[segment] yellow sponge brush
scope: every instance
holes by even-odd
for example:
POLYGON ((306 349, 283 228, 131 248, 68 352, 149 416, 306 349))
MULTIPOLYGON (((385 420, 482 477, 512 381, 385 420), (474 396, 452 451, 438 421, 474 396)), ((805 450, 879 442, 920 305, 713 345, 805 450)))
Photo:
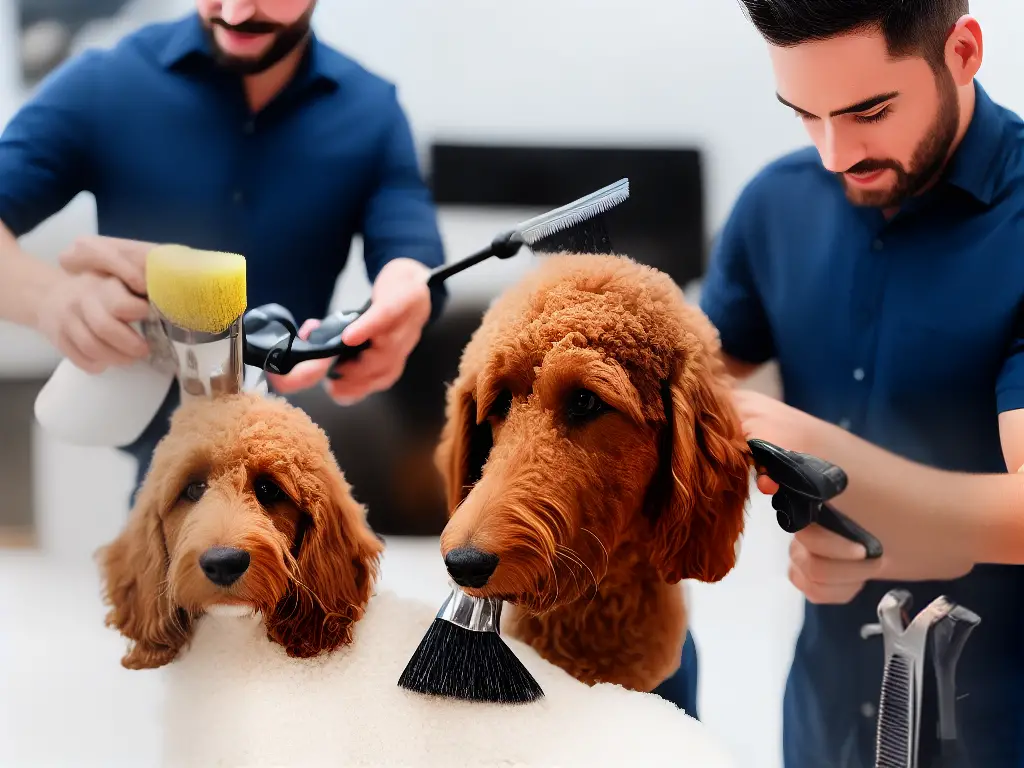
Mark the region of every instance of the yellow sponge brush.
POLYGON ((246 278, 246 263, 243 256, 231 253, 200 250, 178 245, 158 245, 147 253, 146 276, 148 299, 167 320, 182 329, 216 334, 224 331, 245 312, 247 301, 246 278))

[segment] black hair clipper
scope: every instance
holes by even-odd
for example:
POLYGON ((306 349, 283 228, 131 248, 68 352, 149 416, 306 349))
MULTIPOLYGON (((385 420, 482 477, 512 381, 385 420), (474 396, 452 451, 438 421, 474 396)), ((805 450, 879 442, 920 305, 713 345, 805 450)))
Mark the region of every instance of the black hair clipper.
POLYGON ((754 461, 780 487, 771 499, 778 523, 785 532, 795 533, 814 523, 864 546, 869 559, 881 557, 883 550, 880 541, 853 521, 825 503, 841 493, 847 487, 847 476, 841 468, 815 456, 787 450, 761 439, 749 439, 748 444, 752 452, 754 461))

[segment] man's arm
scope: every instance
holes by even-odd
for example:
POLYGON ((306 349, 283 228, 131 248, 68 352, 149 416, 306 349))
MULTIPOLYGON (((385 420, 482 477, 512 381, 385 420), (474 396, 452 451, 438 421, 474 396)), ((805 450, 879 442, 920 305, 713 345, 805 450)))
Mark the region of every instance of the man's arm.
MULTIPOLYGON (((393 90, 392 99, 386 106, 391 112, 391 129, 381 155, 377 185, 366 206, 363 222, 364 259, 369 280, 374 281, 386 264, 398 258, 411 259, 430 269, 444 264, 444 251, 438 227, 436 211, 431 195, 422 177, 409 124, 393 90)), ((431 321, 440 314, 448 294, 442 286, 431 290, 431 321)))
POLYGON ((39 328, 39 310, 43 303, 43 298, 62 275, 59 268, 26 254, 20 247, 10 230, 0 220, 0 319, 31 328, 39 328))
MULTIPOLYGON (((835 508, 857 521, 883 541, 890 556, 884 577, 899 580, 937 579, 966 572, 974 563, 1024 564, 1024 474, 967 474, 939 470, 904 459, 828 423, 820 422, 816 436, 806 448, 843 468, 849 476, 849 488, 834 501, 835 508)), ((1024 410, 1003 413, 1000 419, 1001 436, 1008 460, 1015 468, 1024 464, 1024 410)))
POLYGON ((97 85, 95 75, 99 54, 90 53, 76 58, 61 67, 44 81, 37 92, 14 116, 0 135, 0 318, 31 327, 37 326, 37 311, 44 294, 62 274, 57 267, 35 260, 18 246, 17 239, 60 210, 77 194, 91 185, 89 141, 91 136, 90 101, 96 97, 97 85))

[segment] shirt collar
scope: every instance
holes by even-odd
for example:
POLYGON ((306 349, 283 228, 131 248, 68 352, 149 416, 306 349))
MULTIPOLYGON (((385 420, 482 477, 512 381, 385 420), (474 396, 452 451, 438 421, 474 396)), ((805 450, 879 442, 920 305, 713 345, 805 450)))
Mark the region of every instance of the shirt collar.
POLYGON ((971 195, 984 205, 990 205, 996 192, 1003 131, 1005 122, 999 108, 988 95, 979 82, 975 81, 976 100, 972 120, 951 161, 947 181, 971 195))
MULTIPOLYGON (((171 34, 159 55, 160 64, 169 70, 176 69, 191 61, 199 60, 212 61, 212 52, 198 13, 191 13, 176 24, 171 34)), ((308 51, 301 69, 305 78, 312 83, 323 83, 335 88, 340 85, 344 72, 344 67, 330 56, 325 55, 324 46, 311 31, 308 51)))

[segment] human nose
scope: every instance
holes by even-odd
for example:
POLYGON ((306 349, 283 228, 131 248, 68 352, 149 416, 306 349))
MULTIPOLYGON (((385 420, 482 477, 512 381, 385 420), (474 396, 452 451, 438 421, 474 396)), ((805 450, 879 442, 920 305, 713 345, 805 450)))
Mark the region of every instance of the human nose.
POLYGON ((818 148, 823 165, 829 172, 840 173, 845 172, 863 158, 857 155, 856 145, 838 129, 834 123, 826 120, 818 148))
POLYGON ((234 25, 242 22, 252 17, 255 12, 255 4, 254 0, 222 0, 221 5, 221 17, 226 23, 234 25))

